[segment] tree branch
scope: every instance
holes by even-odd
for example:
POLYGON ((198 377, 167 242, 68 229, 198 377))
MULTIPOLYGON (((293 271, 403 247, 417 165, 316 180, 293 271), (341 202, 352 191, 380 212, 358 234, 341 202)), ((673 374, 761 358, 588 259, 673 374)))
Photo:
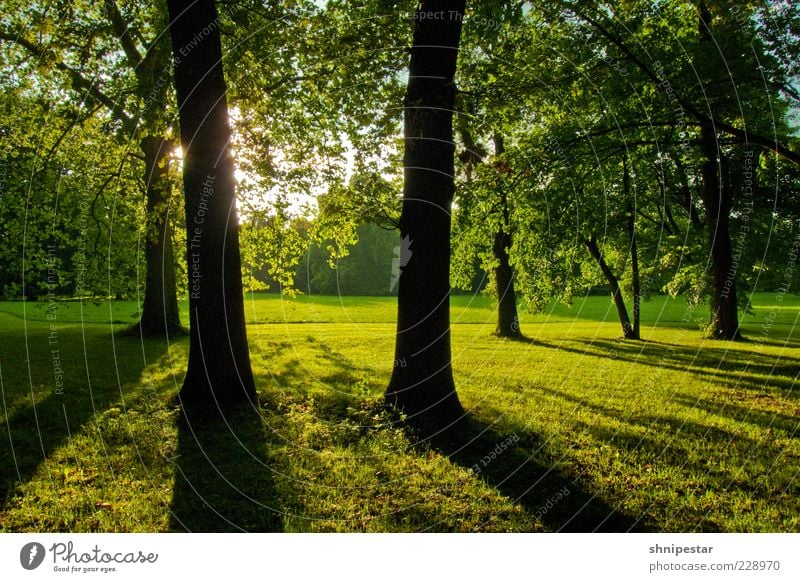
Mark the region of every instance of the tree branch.
POLYGON ((105 6, 109 20, 127 58, 131 66, 135 71, 142 62, 142 57, 133 40, 129 26, 124 19, 115 0, 105 0, 105 6))
MULTIPOLYGON (((746 144, 755 144, 775 153, 795 164, 800 165, 800 154, 779 143, 777 139, 770 139, 761 135, 738 128, 728 123, 716 119, 700 111, 678 94, 675 87, 670 86, 671 93, 683 109, 687 113, 702 124, 709 125, 715 129, 739 139, 746 144)), ((647 77, 658 86, 662 86, 667 79, 662 79, 631 50, 622 39, 608 30, 598 21, 574 7, 572 9, 576 16, 591 24, 599 33, 625 54, 628 59, 647 77)))
MULTIPOLYGON (((55 68, 64 73, 69 77, 75 86, 82 89, 107 108, 113 117, 122 122, 128 129, 135 126, 132 119, 114 99, 107 95, 98 87, 96 83, 85 78, 82 74, 61 61, 54 61, 55 68)), ((8 41, 22 47, 35 57, 44 58, 46 54, 45 48, 25 38, 20 34, 16 34, 4 29, 0 29, 0 40, 8 41)))

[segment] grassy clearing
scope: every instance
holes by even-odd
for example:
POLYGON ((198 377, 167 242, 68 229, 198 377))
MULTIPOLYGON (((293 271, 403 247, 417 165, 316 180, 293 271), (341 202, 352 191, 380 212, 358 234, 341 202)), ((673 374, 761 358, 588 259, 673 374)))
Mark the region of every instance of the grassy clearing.
POLYGON ((608 299, 596 297, 521 318, 528 342, 511 342, 490 337, 495 317, 484 298, 455 297, 452 310, 455 376, 462 401, 472 414, 469 445, 461 448, 445 438, 425 444, 395 426, 378 404, 393 365, 394 299, 302 297, 292 300, 256 295, 247 302, 252 359, 263 406, 258 415, 245 413, 226 424, 187 427, 172 404, 186 363, 187 339, 149 343, 111 333, 136 320, 135 303, 59 304, 54 321, 41 306, 0 303, 0 362, 3 387, 0 435, 0 526, 1 530, 140 531, 197 530, 232 531, 551 531, 555 530, 800 531, 797 374, 800 369, 797 297, 754 296, 755 315, 743 318, 748 342, 726 343, 703 340, 697 326, 706 311, 688 312, 681 301, 659 298, 643 305, 645 342, 623 342, 608 299), (54 348, 64 372, 63 394, 55 391, 54 348))

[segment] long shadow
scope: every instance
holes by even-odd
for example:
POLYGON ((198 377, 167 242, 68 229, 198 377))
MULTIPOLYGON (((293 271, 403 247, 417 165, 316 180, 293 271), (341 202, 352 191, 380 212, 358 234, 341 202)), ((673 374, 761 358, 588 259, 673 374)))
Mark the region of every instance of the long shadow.
MULTIPOLYGON (((712 440, 707 456, 698 457, 685 440, 673 440, 667 449, 662 439, 638 435, 579 422, 576 427, 591 434, 595 438, 624 451, 642 450, 649 456, 671 465, 673 471, 681 471, 687 476, 702 474, 702 479, 673 492, 687 499, 697 497, 737 492, 742 492, 753 501, 764 499, 769 500, 773 510, 778 513, 793 511, 790 505, 782 502, 781 498, 796 499, 800 491, 791 474, 778 484, 765 483, 760 477, 772 474, 776 462, 786 463, 781 458, 783 452, 781 448, 773 446, 766 448, 750 439, 744 440, 726 431, 717 430, 716 437, 728 435, 726 440, 712 440), (728 468, 715 461, 726 460, 730 465, 730 448, 736 449, 740 464, 728 468), (742 441, 745 446, 737 447, 742 441)), ((681 513, 680 523, 694 523, 693 531, 709 533, 731 531, 730 525, 720 524, 721 512, 726 511, 726 504, 711 509, 695 504, 683 503, 677 511, 672 511, 670 517, 674 522, 681 513)), ((685 423, 682 429, 700 439, 707 427, 697 423, 685 423)), ((742 516, 752 513, 753 509, 742 507, 734 511, 742 516)), ((656 501, 646 511, 659 511, 656 501)))
POLYGON ((26 338, 22 331, 7 332, 4 344, 3 388, 0 413, 7 417, 0 427, 0 510, 6 506, 19 486, 31 480, 39 467, 60 447, 92 421, 95 415, 124 399, 126 388, 137 383, 146 364, 156 360, 168 350, 166 341, 148 340, 143 345, 138 338, 114 336, 110 333, 97 333, 96 326, 75 326, 58 328, 55 333, 40 325, 29 325, 26 338), (32 386, 39 392, 47 388, 50 392, 43 397, 32 397, 32 386), (60 369, 63 377, 57 378, 60 369))
POLYGON ((307 389, 313 379, 327 386, 324 395, 314 390, 313 395, 324 417, 330 416, 330 421, 335 422, 346 416, 346 410, 353 402, 353 398, 358 395, 359 387, 365 383, 375 390, 381 389, 379 384, 374 381, 375 371, 359 366, 342 353, 337 351, 324 340, 308 336, 303 349, 312 349, 313 357, 305 356, 306 360, 302 362, 296 358, 285 359, 282 363, 280 372, 269 372, 266 385, 261 384, 259 388, 266 389, 275 386, 282 388, 292 387, 292 395, 296 397, 307 397, 313 392, 307 389), (308 375, 307 366, 313 358, 325 364, 325 374, 313 377, 308 375))
POLYGON ((800 359, 785 356, 781 357, 782 365, 771 365, 749 360, 750 355, 759 358, 765 357, 758 353, 707 347, 693 349, 683 346, 658 342, 634 342, 592 339, 578 340, 587 347, 581 349, 561 344, 536 341, 539 346, 584 356, 614 358, 614 359, 656 368, 687 372, 705 377, 712 378, 717 382, 739 387, 758 389, 765 387, 765 380, 758 374, 770 376, 768 383, 770 387, 780 388, 790 393, 796 388, 795 376, 800 368, 800 359))
POLYGON ((262 420, 257 410, 247 409, 235 412, 223 418, 202 418, 180 414, 178 420, 178 447, 173 462, 175 466, 175 479, 171 504, 170 528, 175 531, 206 532, 280 532, 282 521, 278 508, 280 507, 267 457, 267 441, 262 420))
MULTIPOLYGON (((675 492, 688 496, 732 490, 744 491, 752 499, 771 495, 769 486, 753 475, 772 475, 771 480, 777 479, 780 472, 774 472, 775 464, 785 465, 792 462, 784 447, 762 439, 758 439, 709 423, 679 418, 671 415, 651 415, 638 413, 627 417, 612 409, 574 397, 561 391, 539 386, 538 390, 587 408, 599 415, 623 424, 623 428, 611 428, 605 423, 576 421, 574 427, 599 441, 622 451, 642 453, 644 457, 664 464, 687 475, 703 474, 702 491, 699 482, 695 487, 675 492), (641 426, 649 427, 646 433, 641 432, 641 426)), ((695 505, 685 505, 681 511, 696 513, 698 529, 707 532, 720 530, 720 526, 706 510, 699 511, 695 505)), ((783 494, 796 496, 797 487, 791 477, 791 470, 785 480, 771 488, 782 490, 783 494)), ((796 432, 798 424, 785 416, 788 425, 754 423, 765 428, 769 427, 782 428, 792 435, 796 432)), ((698 405, 694 399, 675 399, 690 408, 698 405)), ((704 399, 702 408, 713 414, 721 414, 704 399)), ((747 422, 746 418, 732 417, 741 422, 747 422)), ((737 411, 746 413, 746 409, 736 407, 737 411)))
POLYGON ((557 469, 555 463, 543 453, 535 435, 515 433, 504 434, 475 418, 467 418, 429 441, 431 446, 454 462, 473 471, 489 485, 522 506, 549 530, 557 532, 631 532, 652 531, 651 527, 640 518, 628 515, 614 508, 582 486, 578 479, 557 469), (530 449, 537 451, 530 455, 530 449))
MULTIPOLYGON (((429 446, 443 454, 456 464, 473 470, 479 478, 521 506, 550 530, 568 532, 610 532, 649 531, 651 527, 636 517, 625 515, 585 489, 575 477, 555 468, 555 463, 544 454, 535 435, 517 432, 512 435, 499 433, 496 429, 473 418, 468 418, 449 431, 420 443, 421 448, 429 446), (495 453, 499 445, 503 451, 499 454, 495 453), (531 456, 530 450, 538 451, 531 456)), ((355 381, 369 374, 355 363, 323 342, 315 342, 318 357, 330 365, 330 373, 321 379, 335 389, 316 399, 320 412, 327 421, 336 422, 346 416, 345 408, 352 403, 352 394, 347 393, 355 381)))
POLYGON ((690 408, 701 409, 709 413, 721 416, 725 416, 735 421, 747 423, 766 429, 774 429, 783 430, 790 434, 796 434, 800 426, 800 416, 748 407, 729 402, 717 402, 709 399, 689 397, 676 394, 671 396, 672 400, 690 408))
POLYGON ((794 377, 800 367, 800 359, 784 355, 780 358, 781 363, 763 363, 765 356, 754 352, 704 346, 698 349, 691 349, 680 345, 663 346, 650 346, 647 342, 636 346, 620 342, 615 343, 605 340, 595 340, 584 342, 603 350, 614 351, 617 358, 651 366, 681 371, 689 371, 694 374, 720 379, 736 385, 757 388, 764 387, 765 381, 757 375, 770 376, 769 385, 787 390, 795 387, 794 377))
MULTIPOLYGON (((710 443, 728 444, 733 442, 749 446, 752 451, 758 450, 763 457, 776 458, 781 454, 781 449, 771 444, 742 435, 717 426, 696 421, 691 421, 667 414, 644 414, 640 413, 625 415, 615 410, 584 399, 577 398, 561 390, 539 386, 537 390, 589 410, 608 419, 628 425, 648 426, 654 432, 664 435, 682 436, 682 438, 702 439, 710 443)), ((636 450, 651 442, 650 450, 658 456, 664 456, 664 444, 643 436, 628 436, 623 429, 616 432, 587 424, 578 423, 586 432, 619 448, 636 450)), ((682 466, 687 466, 687 451, 678 451, 677 456, 682 466)), ((690 399, 673 398, 674 401, 679 402, 690 408, 694 408, 694 401, 690 399)), ((718 414, 714 409, 706 408, 711 414, 718 414)))

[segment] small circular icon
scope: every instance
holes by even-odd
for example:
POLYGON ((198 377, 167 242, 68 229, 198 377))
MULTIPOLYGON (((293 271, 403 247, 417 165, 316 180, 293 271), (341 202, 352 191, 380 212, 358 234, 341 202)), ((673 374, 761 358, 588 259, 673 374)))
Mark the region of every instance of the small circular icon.
POLYGON ((37 542, 31 542, 24 545, 20 553, 20 562, 23 568, 27 570, 33 570, 40 566, 45 557, 45 549, 43 545, 37 542))

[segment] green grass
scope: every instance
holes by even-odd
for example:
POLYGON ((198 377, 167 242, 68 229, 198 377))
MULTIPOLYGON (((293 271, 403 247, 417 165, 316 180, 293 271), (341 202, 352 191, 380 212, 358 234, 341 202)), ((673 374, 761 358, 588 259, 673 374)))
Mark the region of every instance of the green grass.
POLYGON ((530 341, 514 342, 492 338, 494 315, 486 298, 454 297, 452 308, 454 369, 460 398, 471 414, 470 446, 455 449, 446 439, 426 444, 396 426, 378 404, 392 367, 395 299, 249 295, 246 304, 252 360, 262 406, 258 416, 243 413, 228 425, 186 426, 172 403, 186 365, 188 339, 143 342, 117 333, 136 319, 137 305, 131 302, 61 303, 49 314, 45 304, 0 303, 0 374, 4 393, 0 415, 0 528, 4 531, 240 531, 551 531, 555 530, 800 531, 800 448, 797 392, 800 301, 796 296, 754 295, 754 315, 743 317, 743 330, 749 341, 732 343, 704 340, 697 325, 707 318, 704 307, 690 312, 682 301, 659 297, 643 305, 643 342, 622 341, 613 309, 606 297, 590 297, 569 307, 557 303, 541 314, 521 316, 522 329, 530 341), (53 349, 57 349, 64 376, 63 394, 55 390, 53 349))

